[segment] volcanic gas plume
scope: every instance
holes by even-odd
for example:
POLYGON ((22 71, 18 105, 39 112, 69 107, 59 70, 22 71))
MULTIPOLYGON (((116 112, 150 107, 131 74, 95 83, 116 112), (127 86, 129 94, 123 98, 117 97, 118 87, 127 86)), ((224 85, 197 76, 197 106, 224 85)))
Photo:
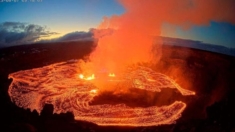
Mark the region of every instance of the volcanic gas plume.
POLYGON ((94 30, 95 38, 99 39, 98 45, 90 57, 92 65, 91 67, 93 72, 100 70, 106 70, 110 72, 115 72, 131 64, 139 62, 148 62, 157 63, 157 62, 161 56, 161 40, 157 41, 159 43, 153 43, 157 40, 153 36, 160 36, 161 32, 161 27, 164 22, 180 26, 186 29, 194 25, 209 25, 211 21, 224 22, 228 22, 235 23, 235 19, 234 15, 235 9, 235 0, 118 0, 125 9, 125 13, 119 16, 116 15, 111 17, 104 17, 103 22, 101 23, 95 32, 94 30), (153 44, 155 48, 153 50, 153 44))

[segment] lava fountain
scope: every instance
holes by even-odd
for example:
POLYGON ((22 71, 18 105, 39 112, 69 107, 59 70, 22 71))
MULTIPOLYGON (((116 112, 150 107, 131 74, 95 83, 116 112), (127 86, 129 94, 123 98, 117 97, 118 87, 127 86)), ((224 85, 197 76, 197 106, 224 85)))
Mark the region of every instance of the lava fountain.
POLYGON ((76 120, 80 120, 92 122, 99 125, 132 126, 155 126, 163 124, 171 124, 182 115, 181 114, 186 107, 185 103, 180 101, 176 101, 172 104, 167 106, 153 106, 144 108, 142 107, 130 107, 124 104, 120 104, 112 105, 108 104, 96 105, 90 105, 95 96, 99 95, 100 89, 102 89, 95 84, 100 80, 113 83, 118 85, 111 85, 115 87, 119 86, 124 87, 129 87, 151 91, 159 92, 164 88, 173 88, 178 90, 183 95, 194 95, 194 92, 181 88, 176 82, 165 75, 156 72, 146 67, 139 66, 127 68, 127 70, 118 76, 113 73, 105 75, 108 77, 101 77, 93 75, 89 76, 85 76, 79 69, 81 69, 79 61, 72 60, 74 61, 63 62, 50 65, 39 68, 15 72, 10 74, 9 77, 13 79, 12 83, 10 84, 8 92, 12 101, 19 107, 28 108, 31 110, 36 110, 40 112, 45 104, 49 103, 54 105, 54 113, 71 112, 74 114, 76 120))

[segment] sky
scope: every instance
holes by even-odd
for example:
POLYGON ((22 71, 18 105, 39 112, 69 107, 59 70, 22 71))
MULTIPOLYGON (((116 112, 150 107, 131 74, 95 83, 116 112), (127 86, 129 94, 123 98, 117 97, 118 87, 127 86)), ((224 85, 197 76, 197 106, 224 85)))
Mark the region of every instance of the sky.
MULTIPOLYGON (((37 40, 42 39, 50 39, 58 37, 63 37, 69 34, 73 33, 80 34, 83 32, 89 32, 91 28, 97 28, 102 21, 104 16, 109 17, 113 15, 121 15, 126 12, 125 8, 116 0, 0 0, 0 25, 0 44, 14 41, 10 39, 14 33, 15 36, 17 31, 17 38, 24 38, 24 40, 19 41, 15 41, 15 43, 21 43, 26 41, 31 42, 32 37, 36 38, 37 40), (9 30, 9 28, 15 27, 12 25, 17 25, 19 29, 9 30), (25 33, 20 32, 17 30, 24 30, 27 28, 29 32, 25 33), (5 39, 1 39, 2 36, 5 39)), ((210 23, 203 25, 198 26, 194 25, 187 27, 182 27, 175 24, 171 24, 166 22, 162 23, 161 32, 161 36, 165 36, 177 38, 189 39, 203 41, 204 43, 208 43, 225 46, 231 48, 235 48, 235 25, 230 23, 222 22, 211 21, 210 23)))
POLYGON ((114 0, 38 0, 42 2, 31 2, 30 0, 26 0, 29 2, 21 2, 22 0, 17 1, 19 2, 0 2, 0 17, 1 15, 0 23, 5 22, 22 22, 41 25, 46 26, 52 31, 57 32, 63 34, 75 31, 87 31, 91 28, 96 28, 104 16, 110 16, 114 14, 120 14, 124 12, 124 8, 114 0))

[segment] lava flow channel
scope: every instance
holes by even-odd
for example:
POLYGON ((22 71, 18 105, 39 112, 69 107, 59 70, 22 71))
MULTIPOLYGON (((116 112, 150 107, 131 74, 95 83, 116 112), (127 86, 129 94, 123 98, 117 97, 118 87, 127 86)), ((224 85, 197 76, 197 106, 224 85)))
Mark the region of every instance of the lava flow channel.
MULTIPOLYGON (((108 104, 98 105, 91 105, 89 104, 95 96, 99 95, 99 88, 91 81, 85 80, 78 77, 78 75, 82 72, 77 69, 80 69, 80 64, 76 61, 71 61, 67 62, 62 62, 38 68, 11 73, 8 77, 13 79, 12 83, 10 84, 8 92, 12 101, 19 107, 28 108, 40 112, 45 104, 49 103, 54 105, 54 113, 73 112, 76 120, 82 120, 92 122, 99 125, 132 126, 155 126, 163 124, 173 124, 181 115, 181 114, 186 107, 186 103, 179 101, 175 101, 172 105, 157 107, 159 106, 145 107, 147 108, 137 107, 130 107, 123 104, 112 105, 108 104)), ((135 68, 130 68, 123 74, 122 81, 116 83, 121 83, 125 86, 141 89, 158 92, 163 88, 176 88, 184 95, 193 95, 196 93, 182 88, 171 79, 165 75, 157 73, 150 69, 145 67, 139 67, 135 68)))

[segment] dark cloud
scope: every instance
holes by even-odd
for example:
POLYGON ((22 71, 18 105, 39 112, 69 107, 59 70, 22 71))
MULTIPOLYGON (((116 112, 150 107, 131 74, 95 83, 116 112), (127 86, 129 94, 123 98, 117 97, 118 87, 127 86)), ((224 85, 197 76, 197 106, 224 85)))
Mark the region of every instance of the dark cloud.
POLYGON ((38 25, 25 23, 15 22, 5 22, 0 24, 0 47, 6 47, 16 45, 26 44, 33 43, 42 37, 48 37, 54 34, 58 34, 56 32, 52 32, 48 31, 46 27, 38 25))
POLYGON ((49 40, 43 40, 37 41, 42 37, 49 37, 52 35, 57 34, 59 33, 49 31, 48 32, 47 27, 33 24, 22 23, 18 22, 5 22, 0 24, 0 48, 3 47, 7 47, 15 45, 30 44, 37 42, 43 43, 52 42, 57 42, 72 41, 89 40, 93 40, 93 33, 95 30, 96 29, 91 29, 87 32, 82 31, 78 31, 69 33, 57 38, 49 40))
POLYGON ((64 36, 54 39, 53 41, 59 42, 68 41, 73 41, 88 40, 93 40, 93 29, 91 29, 91 30, 87 32, 81 31, 72 32, 64 35, 64 36))

